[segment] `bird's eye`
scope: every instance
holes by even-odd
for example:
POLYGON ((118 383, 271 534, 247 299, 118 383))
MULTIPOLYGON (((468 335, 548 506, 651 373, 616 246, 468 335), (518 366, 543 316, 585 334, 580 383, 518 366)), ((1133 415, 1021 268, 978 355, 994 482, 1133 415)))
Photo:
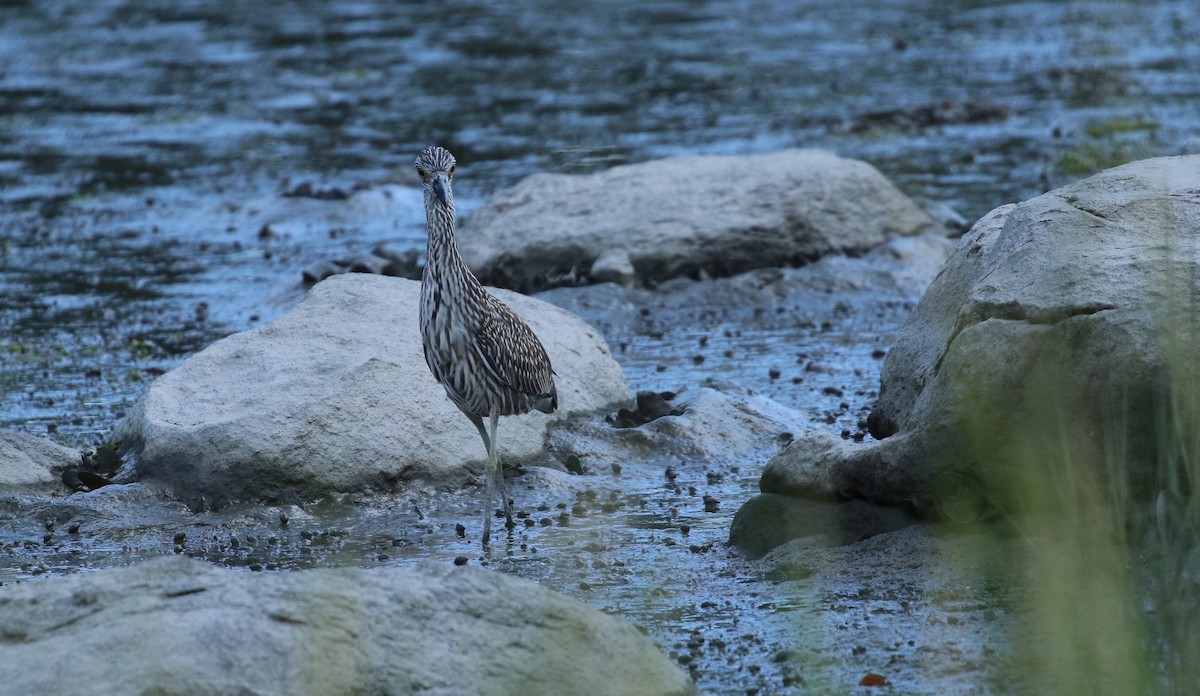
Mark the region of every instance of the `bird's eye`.
POLYGON ((417 169, 418 176, 423 180, 427 178, 427 172, 423 169, 419 167, 417 169))
POLYGON ((449 175, 453 176, 455 173, 456 169, 456 165, 452 165, 449 170, 449 175))

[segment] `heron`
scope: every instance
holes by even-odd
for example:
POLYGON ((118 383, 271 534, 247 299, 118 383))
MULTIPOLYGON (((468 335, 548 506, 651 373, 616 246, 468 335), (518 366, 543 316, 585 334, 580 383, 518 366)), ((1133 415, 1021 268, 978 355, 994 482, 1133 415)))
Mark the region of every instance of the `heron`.
POLYGON ((512 500, 508 497, 497 443, 497 429, 499 417, 524 414, 536 409, 544 413, 555 412, 558 402, 555 374, 545 348, 529 326, 508 307, 485 289, 463 261, 455 235, 455 210, 451 183, 456 170, 456 159, 443 147, 433 146, 422 151, 415 161, 416 172, 422 181, 427 230, 427 253, 422 279, 420 305, 420 325, 425 361, 436 380, 441 384, 450 400, 464 413, 478 431, 487 452, 482 544, 489 546, 493 505, 497 484, 501 495, 507 530, 512 530, 512 500))

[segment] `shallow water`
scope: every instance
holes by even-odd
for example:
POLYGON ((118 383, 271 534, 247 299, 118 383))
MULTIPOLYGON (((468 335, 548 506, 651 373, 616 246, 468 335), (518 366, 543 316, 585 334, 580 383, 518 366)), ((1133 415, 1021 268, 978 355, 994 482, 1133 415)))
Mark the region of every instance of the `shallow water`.
MULTIPOLYGON (((269 321, 301 298, 300 273, 317 261, 362 254, 379 242, 418 247, 423 241, 421 206, 409 166, 417 150, 434 141, 453 149, 462 164, 455 188, 461 213, 533 171, 582 172, 674 154, 761 152, 796 146, 824 147, 872 162, 909 194, 946 203, 968 219, 1129 158, 1200 151, 1200 7, 1191 2, 961 2, 871 0, 865 3, 754 1, 596 4, 315 2, 231 4, 103 1, 5 4, 0 16, 0 427, 44 434, 73 447, 98 444, 153 377, 223 335, 269 321), (280 196, 306 181, 320 191, 364 189, 377 206, 360 215, 329 214, 339 203, 280 196)), ((665 651, 686 654, 703 688, 721 694, 799 686, 784 647, 837 599, 782 591, 721 547, 736 507, 754 492, 771 443, 762 452, 714 462, 645 462, 614 477, 601 472, 553 495, 518 486, 538 523, 518 533, 512 552, 487 561, 645 625, 665 651), (717 513, 703 512, 702 492, 722 500, 717 513), (679 492, 661 474, 669 464, 680 471, 679 492), (702 647, 687 647, 695 630, 709 637, 702 647), (557 519, 580 503, 586 515, 557 519)), ((176 549, 175 533, 185 531, 179 552, 266 570, 334 564, 379 565, 466 556, 478 563, 475 540, 455 537, 452 522, 477 520, 471 500, 432 499, 429 519, 391 501, 350 499, 311 507, 192 513, 186 506, 113 490, 73 512, 63 507, 2 510, 5 582, 110 565, 176 549)), ((827 308, 811 310, 794 326, 709 325, 659 338, 645 331, 609 334, 634 389, 678 389, 713 377, 741 382, 800 410, 817 426, 854 434, 878 383, 878 349, 902 319, 906 297, 881 317, 839 317, 827 308)), ((911 692, 956 691, 950 658, 911 692)), ((850 668, 867 658, 818 652, 810 663, 850 668)))
POLYGON ((940 2, 682 2, 563 6, 557 3, 457 3, 296 2, 285 5, 105 1, 7 4, 0 28, 0 337, 0 425, 53 434, 75 446, 97 443, 150 377, 220 336, 268 320, 297 300, 300 272, 316 261, 365 253, 379 240, 419 246, 422 219, 409 165, 416 151, 434 141, 450 147, 463 163, 456 190, 464 213, 490 193, 536 171, 580 172, 657 157, 693 153, 745 153, 802 145, 828 148, 873 162, 910 194, 946 203, 968 218, 1126 158, 1197 150, 1200 125, 1194 105, 1200 93, 1200 9, 1193 2, 961 2, 949 13, 940 2), (312 227, 302 234, 262 239, 262 215, 298 184, 344 189, 398 181, 397 202, 378 219, 312 227), (945 102, 999 107, 1000 112, 931 109, 945 102))

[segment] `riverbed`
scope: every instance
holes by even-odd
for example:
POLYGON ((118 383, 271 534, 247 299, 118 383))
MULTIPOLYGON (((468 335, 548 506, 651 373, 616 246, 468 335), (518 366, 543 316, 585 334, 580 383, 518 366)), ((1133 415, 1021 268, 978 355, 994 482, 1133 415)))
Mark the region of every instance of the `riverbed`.
MULTIPOLYGON (((198 2, 70 2, 6 6, 0 33, 0 427, 43 435, 78 449, 100 444, 151 379, 215 340, 274 319, 304 297, 303 271, 321 261, 360 256, 382 242, 401 249, 423 246, 423 217, 411 159, 430 142, 445 145, 459 157, 456 198, 465 217, 492 193, 538 171, 578 173, 673 155, 750 153, 815 146, 871 162, 908 194, 969 222, 1000 204, 1017 201, 1132 158, 1200 151, 1200 8, 1189 2, 961 2, 951 13, 939 2, 678 2, 615 5, 327 2, 253 3, 235 9, 198 2), (381 192, 387 214, 326 223, 318 210, 357 191, 381 192), (310 203, 310 223, 270 228, 263 219, 310 203)), ((839 693, 858 676, 890 666, 907 694, 1005 690, 1006 591, 992 587, 946 604, 932 601, 920 584, 883 597, 850 568, 843 588, 782 582, 723 546, 734 511, 757 490, 758 472, 778 443, 765 441, 761 450, 706 462, 647 461, 554 487, 516 486, 536 526, 520 530, 504 553, 488 557, 453 533, 453 523, 477 517, 472 499, 433 495, 419 514, 409 502, 348 496, 313 505, 200 511, 135 488, 0 515, 0 576, 5 583, 122 564, 156 554, 181 552, 264 573, 326 565, 384 565, 460 557, 530 578, 636 622, 712 694, 809 688, 839 693), (704 509, 704 494, 721 501, 716 512, 704 509)), ((737 382, 797 410, 811 426, 853 436, 878 387, 879 358, 920 292, 830 298, 783 320, 712 326, 636 326, 594 314, 634 390, 695 388, 710 379, 737 382)))

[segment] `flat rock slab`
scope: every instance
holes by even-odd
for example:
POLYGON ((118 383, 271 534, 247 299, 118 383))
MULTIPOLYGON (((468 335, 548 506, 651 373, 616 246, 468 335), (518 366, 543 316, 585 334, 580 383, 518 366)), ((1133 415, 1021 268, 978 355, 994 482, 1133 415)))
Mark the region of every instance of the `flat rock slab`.
POLYGON ((805 264, 831 252, 864 252, 892 238, 945 230, 869 164, 817 150, 789 150, 766 155, 681 157, 617 167, 590 175, 536 174, 495 195, 466 220, 460 233, 467 264, 488 284, 528 291, 612 279, 614 260, 630 265, 639 279, 658 281, 681 276, 726 276, 758 268, 805 264), (602 259, 603 273, 591 280, 592 266, 602 259))
POLYGON ((6 589, 0 597, 0 681, 6 694, 170 693, 175 694, 554 694, 693 694, 690 680, 632 625, 527 581, 474 567, 426 564, 404 569, 328 569, 267 574, 230 570, 180 556, 125 567, 33 582, 6 589))
MULTIPOLYGON (((318 284, 301 304, 271 324, 221 339, 155 381, 117 428, 114 438, 135 455, 140 476, 168 484, 177 494, 270 499, 289 494, 305 498, 366 489, 391 491, 411 480, 451 488, 475 481, 487 455, 477 432, 431 376, 424 361, 418 327, 419 282, 364 274, 334 276, 318 284)), ((495 293, 527 321, 545 345, 555 369, 561 408, 553 415, 534 413, 502 419, 498 434, 503 459, 512 462, 546 458, 543 445, 548 424, 572 414, 600 413, 631 398, 621 370, 601 337, 580 318, 548 304, 506 290, 495 293)))

